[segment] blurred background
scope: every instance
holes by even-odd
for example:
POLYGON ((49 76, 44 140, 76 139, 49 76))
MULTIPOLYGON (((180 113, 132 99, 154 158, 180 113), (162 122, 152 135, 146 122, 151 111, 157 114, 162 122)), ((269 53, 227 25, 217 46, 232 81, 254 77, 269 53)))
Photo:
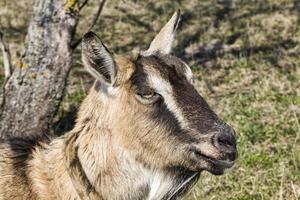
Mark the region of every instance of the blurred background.
MULTIPOLYGON (((196 87, 200 93, 208 102, 214 110, 236 129, 238 136, 239 159, 237 164, 232 171, 224 176, 217 177, 204 172, 198 184, 190 193, 186 200, 199 199, 211 200, 228 199, 272 199, 287 200, 300 199, 300 38, 300 0, 175 0, 151 0, 147 1, 127 0, 120 1, 114 0, 107 0, 98 20, 93 29, 114 54, 127 54, 135 48, 146 49, 154 36, 167 21, 175 10, 181 9, 182 17, 174 50, 174 54, 186 61, 191 67, 195 75, 196 87)), ((0 0, 0 28, 9 44, 12 57, 13 67, 17 62, 24 49, 24 43, 30 21, 33 14, 33 0, 0 0)), ((56 133, 60 135, 72 128, 76 117, 76 112, 80 103, 88 92, 93 80, 83 69, 80 57, 80 47, 74 51, 72 66, 67 81, 67 87, 59 110, 54 119, 56 133)), ((76 34, 77 39, 90 27, 98 7, 99 1, 95 0, 90 0, 80 13, 80 19, 76 34)), ((3 58, 0 54, 0 84, 4 82, 3 58)))

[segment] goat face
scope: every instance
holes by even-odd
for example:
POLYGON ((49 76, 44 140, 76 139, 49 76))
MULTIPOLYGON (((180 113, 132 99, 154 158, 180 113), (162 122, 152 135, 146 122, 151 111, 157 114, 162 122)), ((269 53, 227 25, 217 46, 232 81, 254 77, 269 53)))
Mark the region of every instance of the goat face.
POLYGON ((171 46, 179 20, 179 12, 176 12, 170 20, 157 35, 152 42, 149 49, 132 58, 120 58, 115 61, 107 49, 96 35, 90 31, 84 36, 82 47, 83 61, 87 69, 100 83, 98 89, 103 101, 104 110, 107 110, 107 119, 113 133, 117 135, 118 141, 121 148, 127 151, 138 161, 146 166, 156 169, 179 167, 194 171, 207 170, 215 174, 223 174, 225 169, 232 167, 237 155, 235 131, 218 117, 195 89, 192 83, 192 71, 182 60, 170 54, 171 46))

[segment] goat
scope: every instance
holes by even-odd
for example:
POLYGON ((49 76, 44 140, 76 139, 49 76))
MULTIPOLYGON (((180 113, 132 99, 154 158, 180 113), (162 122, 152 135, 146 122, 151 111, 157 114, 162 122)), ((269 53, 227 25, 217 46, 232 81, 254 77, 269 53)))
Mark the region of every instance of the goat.
POLYGON ((147 50, 133 56, 125 56, 114 58, 96 34, 92 32, 85 34, 82 41, 82 58, 85 68, 96 80, 89 93, 81 105, 74 129, 62 136, 49 139, 11 138, 0 143, 0 199, 63 200, 83 199, 122 200, 136 199, 161 200, 177 199, 186 194, 197 181, 202 171, 206 170, 216 175, 220 175, 233 166, 237 157, 236 136, 234 129, 221 120, 194 88, 192 71, 187 64, 177 57, 171 54, 171 48, 180 17, 178 10, 155 37, 147 50))

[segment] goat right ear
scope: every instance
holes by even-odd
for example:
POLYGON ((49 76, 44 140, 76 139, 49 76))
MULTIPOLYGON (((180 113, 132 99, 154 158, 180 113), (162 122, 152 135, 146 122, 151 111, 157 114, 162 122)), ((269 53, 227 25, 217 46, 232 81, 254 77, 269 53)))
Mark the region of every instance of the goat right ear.
POLYGON ((117 66, 112 56, 106 47, 95 33, 91 32, 87 32, 84 36, 82 40, 82 59, 85 67, 91 75, 95 77, 96 79, 109 85, 113 85, 116 79, 117 71, 117 66))

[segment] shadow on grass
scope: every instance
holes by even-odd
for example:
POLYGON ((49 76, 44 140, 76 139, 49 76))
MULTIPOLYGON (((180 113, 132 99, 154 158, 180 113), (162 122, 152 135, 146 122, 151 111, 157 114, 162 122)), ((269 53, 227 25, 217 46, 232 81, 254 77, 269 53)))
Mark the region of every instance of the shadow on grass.
MULTIPOLYGON (((213 18, 212 23, 204 27, 200 25, 198 29, 191 33, 186 35, 179 46, 175 50, 176 54, 180 55, 189 60, 193 60, 195 64, 204 64, 210 61, 215 61, 220 58, 223 58, 227 55, 237 58, 243 57, 248 58, 257 54, 263 54, 263 60, 268 62, 273 66, 278 67, 282 67, 279 63, 282 56, 279 55, 295 57, 292 53, 288 53, 287 51, 296 47, 300 43, 293 39, 288 37, 287 37, 277 41, 272 41, 268 44, 253 46, 244 45, 242 48, 230 46, 243 37, 243 31, 236 31, 236 23, 241 20, 262 14, 268 14, 286 11, 293 14, 298 13, 298 20, 296 26, 300 26, 300 2, 295 0, 292 5, 288 6, 285 5, 273 7, 267 4, 252 5, 254 8, 249 9, 241 15, 236 16, 237 8, 231 5, 231 1, 224 1, 228 4, 219 4, 215 9, 213 13, 208 13, 213 18), (228 22, 230 29, 233 33, 230 35, 223 37, 216 42, 204 44, 199 44, 198 39, 212 28, 216 31, 221 28, 221 22, 228 22), (195 44, 196 50, 191 53, 186 51, 189 46, 195 44)), ((239 3, 239 8, 249 4, 239 3)), ((194 16, 188 12, 189 18, 194 16)), ((286 69, 293 69, 295 66, 291 67, 286 69)))
MULTIPOLYGON (((209 61, 224 57, 225 55, 230 54, 234 56, 235 57, 248 57, 252 56, 261 52, 269 53, 270 52, 274 52, 274 49, 282 48, 285 49, 289 49, 295 47, 298 43, 294 41, 291 39, 285 39, 285 40, 275 43, 268 45, 255 46, 251 47, 239 48, 234 48, 227 51, 222 49, 224 48, 223 47, 224 43, 220 41, 216 42, 212 47, 208 49, 204 48, 200 48, 197 53, 196 53, 192 55, 194 59, 198 64, 202 64, 209 61)), ((278 63, 278 60, 268 60, 273 64, 274 64, 278 63)), ((190 58, 190 55, 187 57, 190 58)))

